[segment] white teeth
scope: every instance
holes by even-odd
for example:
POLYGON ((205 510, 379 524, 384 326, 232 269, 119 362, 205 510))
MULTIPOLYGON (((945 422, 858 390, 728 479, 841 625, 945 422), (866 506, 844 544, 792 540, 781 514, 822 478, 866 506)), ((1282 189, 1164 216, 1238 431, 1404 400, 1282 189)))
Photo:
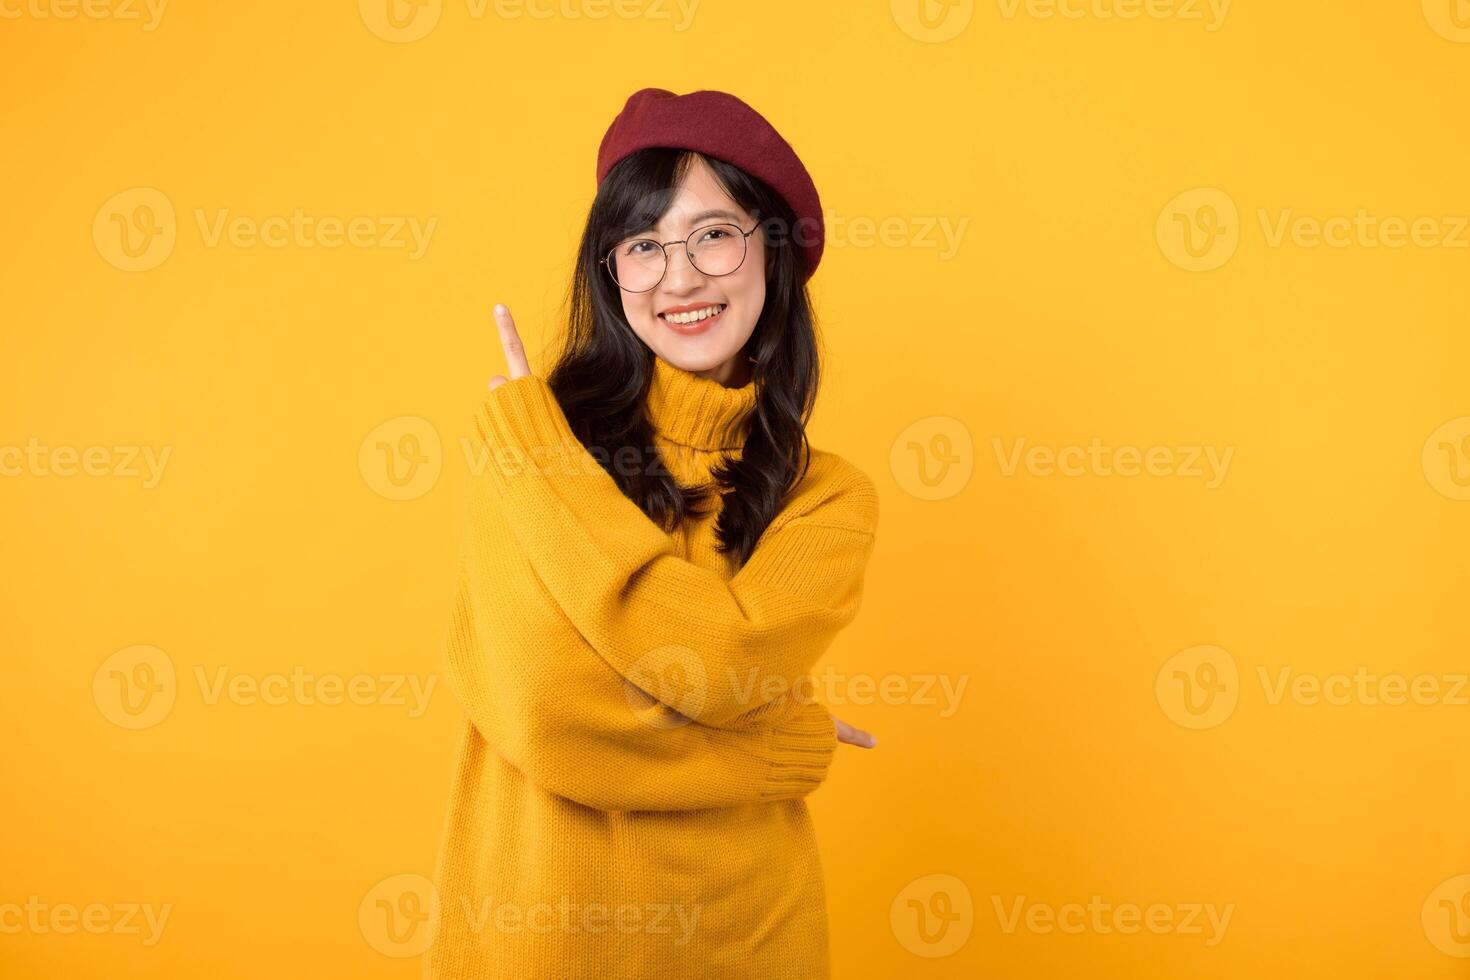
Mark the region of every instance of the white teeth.
POLYGON ((703 309, 682 313, 662 314, 663 318, 670 322, 684 324, 697 322, 717 314, 725 308, 723 304, 717 304, 703 309))

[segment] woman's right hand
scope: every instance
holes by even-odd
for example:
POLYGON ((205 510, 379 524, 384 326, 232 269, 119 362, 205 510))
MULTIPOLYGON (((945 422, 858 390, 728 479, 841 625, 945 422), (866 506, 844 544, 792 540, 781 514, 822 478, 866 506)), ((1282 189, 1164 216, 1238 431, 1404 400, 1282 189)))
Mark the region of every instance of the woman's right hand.
MULTIPOLYGON (((532 373, 528 361, 523 344, 509 309, 503 304, 496 304, 492 312, 496 322, 501 343, 510 375, 510 380, 514 380, 532 373)), ((507 382, 505 376, 496 374, 488 380, 488 388, 492 390, 507 382)))
POLYGON ((839 742, 850 744, 865 748, 873 748, 876 744, 876 739, 869 733, 863 730, 852 727, 833 715, 832 717, 839 742))

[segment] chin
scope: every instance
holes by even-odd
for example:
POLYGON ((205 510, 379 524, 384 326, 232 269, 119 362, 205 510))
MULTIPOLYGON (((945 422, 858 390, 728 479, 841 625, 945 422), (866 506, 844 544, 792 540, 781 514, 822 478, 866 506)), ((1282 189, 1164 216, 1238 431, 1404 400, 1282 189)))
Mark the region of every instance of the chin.
POLYGON ((724 344, 718 349, 709 349, 699 348, 684 341, 675 340, 673 343, 665 345, 663 349, 656 349, 656 353, 671 365, 689 373, 697 373, 713 369, 729 361, 735 355, 736 349, 726 350, 724 344))
POLYGON ((695 334, 681 334, 671 330, 660 320, 654 318, 652 338, 657 340, 649 344, 664 360, 683 370, 693 372, 702 371, 719 366, 737 355, 749 338, 750 331, 742 330, 717 329, 695 334))

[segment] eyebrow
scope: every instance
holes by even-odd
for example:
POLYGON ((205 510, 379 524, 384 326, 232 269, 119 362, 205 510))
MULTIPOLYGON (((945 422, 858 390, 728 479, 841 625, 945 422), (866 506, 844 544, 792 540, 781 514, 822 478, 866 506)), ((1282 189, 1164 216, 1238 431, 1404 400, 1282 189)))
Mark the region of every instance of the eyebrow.
POLYGON ((728 218, 737 221, 741 220, 741 216, 727 210, 721 209, 714 209, 705 211, 691 217, 691 224, 696 224, 709 218, 720 217, 728 218))
MULTIPOLYGON (((744 218, 740 215, 725 209, 710 209, 691 216, 690 221, 690 228, 697 228, 700 223, 712 218, 721 218, 730 220, 738 225, 744 218)), ((646 233, 652 233, 653 228, 646 229, 646 233)))

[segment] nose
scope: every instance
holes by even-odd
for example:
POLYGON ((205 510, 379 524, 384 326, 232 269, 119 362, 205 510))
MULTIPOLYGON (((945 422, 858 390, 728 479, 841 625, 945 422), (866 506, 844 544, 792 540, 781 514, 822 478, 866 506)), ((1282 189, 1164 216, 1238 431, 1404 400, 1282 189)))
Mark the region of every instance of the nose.
POLYGON ((701 285, 705 276, 693 265, 685 242, 680 242, 665 248, 666 260, 666 268, 663 286, 672 292, 683 292, 701 285))

